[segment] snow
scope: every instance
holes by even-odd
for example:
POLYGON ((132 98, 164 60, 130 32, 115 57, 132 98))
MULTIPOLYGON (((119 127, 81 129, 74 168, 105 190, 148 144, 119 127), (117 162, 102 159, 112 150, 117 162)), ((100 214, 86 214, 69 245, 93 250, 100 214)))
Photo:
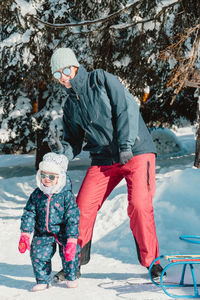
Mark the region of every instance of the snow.
MULTIPOLYGON (((25 204, 30 194, 36 186, 34 164, 35 155, 0 155, 0 162, 0 242, 1 246, 0 259, 0 299, 5 300, 18 299, 16 300, 35 299, 52 300, 56 297, 60 299, 82 300, 91 299, 100 300, 104 299, 115 300, 119 299, 146 300, 170 299, 160 288, 153 285, 138 284, 129 284, 133 282, 148 280, 148 271, 138 263, 135 245, 129 227, 129 222, 126 211, 127 207, 127 193, 125 181, 121 182, 108 198, 99 212, 95 225, 92 249, 91 260, 88 264, 82 267, 82 275, 77 289, 66 289, 64 284, 55 285, 50 289, 42 292, 32 293, 31 289, 35 283, 29 253, 21 254, 17 250, 20 231, 20 219, 25 204)), ((163 147, 165 147, 164 132, 167 139, 172 136, 180 148, 178 153, 169 152, 167 157, 165 151, 157 157, 156 180, 157 188, 154 200, 155 219, 160 249, 160 254, 186 254, 199 252, 199 246, 179 240, 180 235, 199 234, 200 220, 199 200, 200 196, 199 182, 200 178, 200 170, 193 167, 195 146, 194 133, 192 127, 184 127, 169 134, 168 130, 163 130, 162 135, 163 147)), ((73 192, 77 194, 89 163, 89 158, 87 154, 81 154, 78 158, 70 163, 69 171, 73 184, 73 192)), ((61 269, 60 257, 57 252, 53 259, 53 275, 61 269)), ((173 273, 169 270, 168 276, 169 280, 175 280, 180 271, 176 268, 173 273)), ((183 290, 170 290, 182 295, 183 290)), ((162 265, 166 263, 161 260, 162 265)))
POLYGON ((129 64, 131 60, 129 56, 125 55, 127 56, 122 57, 120 61, 114 61, 113 64, 117 67, 128 66, 128 64, 129 64))
POLYGON ((21 0, 17 0, 15 1, 17 5, 21 12, 22 16, 24 16, 29 13, 30 14, 36 14, 36 7, 34 7, 35 5, 36 4, 31 2, 33 1, 26 2, 28 1, 21 0))
POLYGON ((20 96, 19 96, 17 100, 16 105, 17 109, 15 109, 15 110, 11 112, 9 116, 12 118, 17 118, 24 115, 27 111, 28 110, 30 111, 31 110, 31 106, 30 99, 26 97, 20 96))

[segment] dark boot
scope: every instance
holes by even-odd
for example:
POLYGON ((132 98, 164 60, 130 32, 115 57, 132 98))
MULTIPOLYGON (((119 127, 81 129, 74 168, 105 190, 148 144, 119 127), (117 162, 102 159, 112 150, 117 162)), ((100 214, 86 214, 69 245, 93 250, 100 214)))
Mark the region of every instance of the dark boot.
POLYGON ((65 277, 63 269, 61 270, 57 273, 55 274, 53 278, 54 282, 60 282, 65 281, 65 277))
POLYGON ((79 267, 77 274, 77 278, 79 279, 81 277, 80 266, 79 267))
MULTIPOLYGON (((162 266, 159 264, 155 264, 151 269, 151 273, 152 279, 160 278, 161 274, 163 270, 162 266)), ((166 272, 165 271, 164 276, 166 276, 166 272)), ((149 267, 146 268, 149 269, 149 267)))
MULTIPOLYGON (((61 270, 57 273, 55 274, 53 278, 54 282, 61 282, 66 280, 65 277, 63 269, 61 270)), ((80 278, 81 277, 80 266, 79 267, 77 274, 77 278, 80 278)))

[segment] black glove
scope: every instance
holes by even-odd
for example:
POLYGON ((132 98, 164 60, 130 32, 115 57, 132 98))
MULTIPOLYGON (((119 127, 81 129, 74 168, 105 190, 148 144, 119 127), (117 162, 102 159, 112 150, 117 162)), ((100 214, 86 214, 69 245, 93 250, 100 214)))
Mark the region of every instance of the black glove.
POLYGON ((133 156, 132 151, 122 151, 124 152, 120 152, 119 156, 120 158, 119 160, 120 164, 124 165, 125 164, 133 158, 133 156))
POLYGON ((48 145, 51 151, 54 152, 61 154, 63 153, 63 147, 59 139, 59 131, 57 128, 57 132, 56 136, 54 132, 50 127, 49 132, 50 130, 50 135, 48 141, 48 145))

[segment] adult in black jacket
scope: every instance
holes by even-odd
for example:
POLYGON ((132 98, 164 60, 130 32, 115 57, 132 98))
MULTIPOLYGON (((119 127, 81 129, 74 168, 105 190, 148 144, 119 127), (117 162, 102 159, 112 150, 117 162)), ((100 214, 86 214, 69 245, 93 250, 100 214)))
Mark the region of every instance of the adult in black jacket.
MULTIPOLYGON (((54 78, 66 88, 66 99, 63 113, 63 141, 61 142, 57 139, 49 141, 50 150, 64 154, 71 160, 80 153, 82 149, 90 152, 91 160, 91 166, 87 172, 77 197, 77 201, 80 211, 79 242, 82 249, 81 254, 81 264, 87 264, 90 258, 90 251, 93 229, 97 213, 108 196, 124 177, 126 181, 128 193, 128 215, 130 219, 130 227, 136 243, 139 262, 144 266, 148 268, 153 260, 159 255, 159 250, 155 226, 152 199, 155 192, 155 160, 156 150, 149 132, 141 116, 138 106, 133 97, 120 82, 117 77, 101 69, 88 72, 79 63, 73 51, 69 48, 58 48, 51 57, 51 68, 54 78), (83 147, 84 137, 88 143, 83 147)), ((162 269, 158 261, 152 269, 152 278, 160 276, 162 269)))

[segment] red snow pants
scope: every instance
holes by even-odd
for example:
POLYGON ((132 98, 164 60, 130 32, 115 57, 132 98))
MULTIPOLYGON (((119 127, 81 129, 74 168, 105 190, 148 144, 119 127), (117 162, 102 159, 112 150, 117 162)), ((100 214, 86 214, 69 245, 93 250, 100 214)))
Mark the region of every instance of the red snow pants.
MULTIPOLYGON (((94 225, 98 210, 99 210, 106 199, 112 191, 124 177, 127 183, 128 199, 128 207, 127 212, 130 219, 130 227, 135 240, 139 260, 142 266, 148 267, 155 258, 159 256, 159 250, 155 226, 152 199, 155 192, 155 154, 150 153, 135 156, 127 163, 124 166, 118 163, 110 166, 92 166, 88 169, 76 200, 80 210, 79 243, 83 252, 85 247, 86 248, 90 249, 94 225)), ((85 264, 90 260, 81 257, 81 264, 85 264)), ((90 253, 86 255, 90 257, 90 253)))

